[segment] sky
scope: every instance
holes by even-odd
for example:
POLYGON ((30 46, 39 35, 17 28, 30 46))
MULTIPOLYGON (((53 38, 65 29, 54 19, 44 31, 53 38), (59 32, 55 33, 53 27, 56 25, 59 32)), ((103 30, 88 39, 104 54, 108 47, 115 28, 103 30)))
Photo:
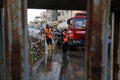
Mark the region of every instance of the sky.
POLYGON ((34 21, 34 19, 36 16, 40 16, 40 13, 46 10, 44 9, 27 9, 27 21, 28 19, 27 23, 29 23, 29 21, 34 21))

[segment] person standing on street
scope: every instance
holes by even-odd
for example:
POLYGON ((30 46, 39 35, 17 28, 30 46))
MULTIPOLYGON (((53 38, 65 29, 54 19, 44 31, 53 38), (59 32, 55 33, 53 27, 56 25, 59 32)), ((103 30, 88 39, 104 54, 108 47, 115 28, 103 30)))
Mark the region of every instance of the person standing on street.
POLYGON ((54 48, 54 47, 52 43, 52 29, 48 26, 50 25, 46 24, 46 27, 44 31, 45 35, 46 42, 48 47, 48 51, 52 50, 53 52, 54 48))
POLYGON ((63 49, 63 54, 62 61, 63 59, 63 64, 67 64, 68 62, 67 55, 66 51, 67 53, 68 47, 68 39, 67 30, 65 28, 62 33, 63 42, 63 46, 62 51, 63 49))
POLYGON ((63 41, 63 53, 66 53, 68 49, 68 39, 67 30, 65 28, 63 32, 62 31, 63 41))

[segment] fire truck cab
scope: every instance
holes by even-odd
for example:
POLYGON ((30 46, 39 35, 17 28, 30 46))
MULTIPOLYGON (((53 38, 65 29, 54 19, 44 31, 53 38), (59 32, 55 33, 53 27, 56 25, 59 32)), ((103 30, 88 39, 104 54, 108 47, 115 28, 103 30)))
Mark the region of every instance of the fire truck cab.
POLYGON ((68 42, 70 46, 72 46, 70 45, 75 46, 81 46, 79 47, 85 46, 85 42, 86 28, 85 30, 86 26, 86 12, 82 12, 84 11, 80 12, 79 12, 75 14, 76 15, 71 18, 67 20, 68 28, 68 39, 69 37, 68 42))

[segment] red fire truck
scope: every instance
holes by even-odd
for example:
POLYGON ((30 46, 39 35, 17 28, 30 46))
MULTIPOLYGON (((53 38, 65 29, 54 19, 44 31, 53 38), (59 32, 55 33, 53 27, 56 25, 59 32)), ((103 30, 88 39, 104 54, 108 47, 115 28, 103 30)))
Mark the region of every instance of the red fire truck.
POLYGON ((68 37, 69 37, 68 41, 70 46, 75 46, 76 47, 80 46, 81 47, 85 46, 85 42, 86 28, 85 30, 86 26, 86 12, 85 11, 81 11, 79 12, 76 14, 74 14, 76 15, 71 18, 67 20, 68 28, 68 37))

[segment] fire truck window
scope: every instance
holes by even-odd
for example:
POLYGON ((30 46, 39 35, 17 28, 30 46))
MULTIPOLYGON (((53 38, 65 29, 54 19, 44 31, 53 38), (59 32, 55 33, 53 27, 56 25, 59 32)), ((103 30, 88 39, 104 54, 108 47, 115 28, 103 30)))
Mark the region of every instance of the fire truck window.
POLYGON ((81 27, 85 27, 86 25, 86 19, 82 18, 84 19, 76 18, 75 21, 75 27, 77 28, 81 27))

